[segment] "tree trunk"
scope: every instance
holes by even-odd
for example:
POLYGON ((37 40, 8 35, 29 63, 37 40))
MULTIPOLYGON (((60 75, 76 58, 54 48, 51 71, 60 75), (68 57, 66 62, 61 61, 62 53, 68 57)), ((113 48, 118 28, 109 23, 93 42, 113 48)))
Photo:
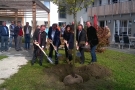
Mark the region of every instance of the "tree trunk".
POLYGON ((76 77, 74 71, 75 66, 76 54, 76 34, 77 28, 76 30, 77 23, 76 18, 77 20, 76 13, 73 14, 74 20, 74 43, 73 56, 73 61, 72 72, 72 76, 75 77, 76 77))

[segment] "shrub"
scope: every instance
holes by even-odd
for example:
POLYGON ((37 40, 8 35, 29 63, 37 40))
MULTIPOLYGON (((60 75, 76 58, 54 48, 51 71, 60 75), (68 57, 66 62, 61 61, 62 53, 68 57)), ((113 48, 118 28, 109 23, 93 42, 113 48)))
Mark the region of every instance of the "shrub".
POLYGON ((104 47, 109 45, 110 44, 109 39, 111 35, 110 30, 108 27, 103 28, 98 26, 97 35, 99 40, 99 44, 97 46, 97 52, 101 52, 100 53, 105 51, 105 48, 104 47))

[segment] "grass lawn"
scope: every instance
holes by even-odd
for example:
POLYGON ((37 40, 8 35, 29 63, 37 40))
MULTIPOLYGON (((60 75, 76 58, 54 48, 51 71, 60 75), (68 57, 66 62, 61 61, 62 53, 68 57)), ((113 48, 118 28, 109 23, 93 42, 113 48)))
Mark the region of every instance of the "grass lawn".
MULTIPOLYGON (((73 88, 70 89, 68 86, 68 89, 66 85, 65 87, 64 84, 58 80, 54 78, 55 76, 50 75, 45 72, 44 69, 50 68, 52 65, 49 64, 44 62, 42 67, 37 64, 34 64, 34 66, 31 66, 30 63, 29 63, 21 68, 18 73, 13 76, 9 79, 7 79, 5 83, 1 85, 0 86, 0 90, 4 88, 7 90, 135 90, 135 55, 127 54, 110 50, 107 50, 107 51, 103 53, 97 54, 98 60, 98 64, 99 64, 108 68, 112 71, 112 75, 109 77, 103 79, 105 80, 99 79, 98 80, 94 79, 93 81, 90 80, 84 83, 85 88, 83 89, 82 88, 81 86, 77 85, 79 89, 73 88)), ((85 64, 87 65, 88 61, 90 61, 90 54, 87 52, 86 54, 85 52, 86 62, 85 64)), ((76 66, 81 66, 80 64, 76 64, 76 66)), ((60 53, 63 53, 63 51, 60 51, 60 53)))
POLYGON ((5 59, 3 58, 7 58, 7 56, 4 56, 0 55, 0 60, 5 59))

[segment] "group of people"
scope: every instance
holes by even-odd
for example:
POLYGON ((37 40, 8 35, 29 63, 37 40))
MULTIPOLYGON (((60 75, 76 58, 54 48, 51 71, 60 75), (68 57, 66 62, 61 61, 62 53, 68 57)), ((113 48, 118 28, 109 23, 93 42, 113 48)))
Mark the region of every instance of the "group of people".
POLYGON ((26 24, 24 27, 22 27, 21 22, 17 22, 17 25, 15 25, 14 21, 12 21, 10 27, 9 25, 9 29, 6 25, 6 23, 7 22, 3 21, 1 26, 0 27, 0 33, 1 47, 1 52, 8 51, 12 46, 13 48, 13 42, 14 40, 15 50, 18 51, 22 50, 22 38, 24 35, 25 44, 25 48, 26 50, 30 49, 30 41, 32 28, 27 21, 26 24))
POLYGON ((96 54, 95 50, 98 43, 98 39, 97 35, 96 30, 92 25, 90 21, 86 21, 87 31, 84 30, 82 25, 80 24, 77 26, 76 41, 78 43, 74 43, 74 30, 73 25, 64 25, 60 31, 57 27, 57 24, 53 24, 51 27, 50 26, 47 34, 45 31, 46 26, 45 25, 41 25, 37 30, 36 29, 33 35, 33 40, 34 46, 33 57, 31 62, 31 66, 32 64, 33 66, 36 61, 36 59, 39 55, 39 65, 42 66, 43 58, 44 53, 34 44, 36 44, 38 43, 43 50, 45 49, 46 45, 46 36, 48 36, 48 42, 50 42, 49 57, 50 58, 54 57, 53 56, 53 50, 55 50, 55 64, 58 64, 59 62, 57 54, 58 53, 58 49, 61 44, 60 36, 62 36, 64 40, 64 44, 66 60, 70 65, 73 58, 72 57, 72 50, 76 47, 74 47, 75 45, 73 44, 76 44, 77 49, 79 50, 81 55, 80 59, 80 63, 83 64, 85 63, 84 46, 89 44, 90 46, 90 51, 92 59, 90 63, 93 63, 97 61, 96 54))
MULTIPOLYGON (((60 36, 61 37, 63 37, 64 41, 65 44, 64 44, 66 60, 70 65, 73 58, 72 55, 72 51, 75 47, 75 45, 73 44, 76 44, 76 47, 79 51, 81 55, 80 59, 80 63, 83 64, 85 63, 84 47, 89 44, 90 46, 90 53, 92 58, 91 63, 96 62, 97 58, 96 57, 96 52, 95 54, 96 47, 98 43, 98 39, 97 35, 96 30, 92 25, 91 22, 88 21, 86 22, 87 30, 84 30, 83 26, 80 23, 77 27, 76 39, 76 43, 75 43, 74 42, 74 38, 75 34, 74 33, 74 23, 71 24, 73 25, 68 25, 62 24, 64 25, 60 28, 59 29, 57 24, 54 24, 48 29, 47 30, 45 25, 38 26, 33 34, 33 46, 34 46, 33 57, 31 61, 31 65, 34 65, 35 61, 36 63, 36 58, 39 57, 39 65, 43 66, 42 65, 44 53, 40 50, 38 46, 34 45, 37 44, 38 43, 43 50, 44 50, 46 46, 46 42, 49 42, 50 44, 49 53, 48 57, 51 58, 53 57, 53 50, 55 50, 55 64, 58 64, 59 62, 57 54, 58 54, 58 49, 61 44, 60 36)), ((10 25, 9 28, 6 26, 6 22, 4 20, 1 27, 0 25, 0 32, 1 48, 1 52, 10 50, 8 49, 12 47, 13 47, 13 41, 14 39, 15 50, 17 51, 21 51, 22 41, 22 37, 24 37, 24 41, 25 45, 24 46, 26 50, 29 50, 30 48, 30 43, 32 28, 29 24, 29 22, 26 22, 26 26, 22 27, 21 22, 18 22, 16 26, 13 20, 10 25)))

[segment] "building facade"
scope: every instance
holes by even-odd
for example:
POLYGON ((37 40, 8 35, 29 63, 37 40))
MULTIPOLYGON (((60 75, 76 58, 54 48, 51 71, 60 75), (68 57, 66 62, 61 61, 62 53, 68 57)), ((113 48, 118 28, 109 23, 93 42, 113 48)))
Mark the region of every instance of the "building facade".
MULTIPOLYGON (((121 34, 124 32, 129 36, 133 36, 133 35, 135 32, 135 0, 94 0, 93 4, 88 7, 83 9, 77 13, 77 22, 81 21, 80 20, 80 17, 82 17, 84 22, 88 21, 89 19, 92 23, 93 21, 93 17, 95 14, 98 18, 98 25, 102 27, 105 27, 106 25, 110 28, 112 36, 111 35, 110 41, 114 41, 114 34, 117 33, 120 35, 121 34)), ((73 15, 68 15, 66 12, 65 10, 62 10, 62 12, 62 14, 60 10, 58 13, 58 6, 54 4, 49 0, 40 0, 42 3, 50 9, 50 25, 54 24, 52 23, 57 23, 61 26, 63 23, 70 24, 73 20, 74 22, 73 15), (63 13, 64 11, 65 13, 63 13)), ((37 18, 37 24, 46 24, 48 23, 47 20, 48 17, 44 15, 44 18, 37 18)), ((25 21, 30 21, 33 19, 28 19, 25 21)))
MULTIPOLYGON (((110 41, 114 41, 114 34, 117 33, 120 35, 121 34, 124 32, 129 36, 133 36, 133 35, 135 32, 135 0, 94 0, 93 4, 88 7, 83 9, 77 13, 77 21, 78 23, 81 19, 79 18, 82 17, 84 22, 88 21, 89 19, 92 23, 93 21, 93 17, 95 14, 98 18, 98 25, 102 27, 105 27, 106 25, 110 28, 112 36, 111 35, 110 41)), ((52 23, 57 23, 61 26, 63 23, 70 24, 73 20, 74 22, 73 15, 69 15, 67 14, 65 9, 62 10, 62 14, 60 10, 58 13, 58 6, 53 3, 49 0, 40 0, 46 7, 50 9, 50 25, 54 24, 52 23), (66 13, 63 13, 64 12, 66 13)), ((44 24, 48 24, 48 13, 44 11, 37 11, 36 19, 37 23, 35 24, 39 25, 44 24)), ((25 24, 25 22, 29 22, 32 27, 32 12, 23 12, 25 13, 20 13, 22 17, 18 17, 18 21, 21 21, 24 26, 25 24)), ((7 21, 8 26, 12 20, 15 20, 15 17, 2 16, 1 18, 0 16, 0 23, 1 25, 2 21, 7 21)), ((0 13, 2 13, 1 11, 0 13)), ((5 11, 4 13, 6 13, 5 11)))
MULTIPOLYGON (((62 9, 64 10, 58 12, 58 6, 53 3, 49 0, 40 0, 42 3, 50 9, 50 25, 52 25, 54 23, 59 23, 57 24, 61 26, 63 23, 67 24, 71 24, 72 21, 74 21, 73 16, 74 15, 70 15, 66 13, 66 9, 62 9)), ((80 20, 80 17, 82 17, 84 21, 84 22, 88 20, 88 16, 87 9, 85 8, 83 9, 77 13, 77 22, 81 21, 80 20)), ((41 19, 44 20, 46 19, 41 19)))
POLYGON ((133 35, 135 32, 135 0, 95 0, 92 6, 89 7, 88 11, 88 15, 91 21, 93 20, 93 16, 96 15, 97 15, 98 19, 98 25, 102 27, 106 26, 107 25, 111 29, 111 33, 112 35, 110 40, 113 41, 114 41, 114 34, 118 33, 118 35, 123 34, 121 33, 125 33, 129 36, 133 36, 133 35))
MULTIPOLYGON (((129 36, 133 36, 133 35, 135 32, 135 0, 94 0, 93 4, 88 7, 83 9, 77 13, 77 22, 81 21, 80 20, 80 17, 82 17, 84 22, 88 21, 89 19, 92 23, 93 21, 93 17, 95 14, 98 18, 98 25, 102 27, 105 27, 106 25, 110 28, 112 36, 111 35, 110 41, 114 41, 114 34, 118 33, 119 35, 123 33, 124 32, 129 36)), ((56 12, 58 11, 58 7, 48 0, 50 3, 50 21, 51 24, 50 25, 53 23, 59 23, 57 24, 62 25, 62 23, 70 24, 73 20, 74 22, 73 15, 68 15, 66 12, 64 13, 56 12)), ((45 3, 47 0, 44 0, 45 3)), ((61 11, 63 12, 65 10, 61 11)))

